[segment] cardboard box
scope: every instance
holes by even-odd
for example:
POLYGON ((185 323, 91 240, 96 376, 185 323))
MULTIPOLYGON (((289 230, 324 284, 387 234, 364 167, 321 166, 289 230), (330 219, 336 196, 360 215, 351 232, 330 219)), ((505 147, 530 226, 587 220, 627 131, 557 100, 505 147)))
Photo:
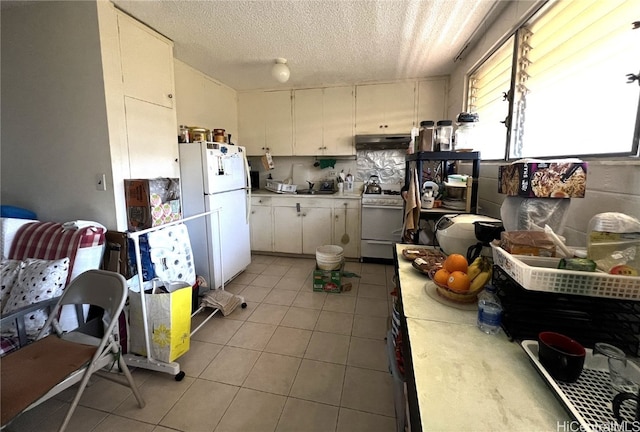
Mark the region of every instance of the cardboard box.
POLYGON ((342 276, 344 269, 344 262, 343 260, 339 270, 323 270, 316 268, 313 273, 313 291, 320 292, 340 293, 342 290, 342 276))
POLYGON ((154 179, 130 179, 124 180, 126 206, 127 210, 128 230, 133 231, 138 231, 161 225, 178 220, 182 218, 180 200, 180 189, 179 178, 156 178, 154 179))
POLYGON ((498 178, 498 192, 512 196, 533 197, 568 198, 584 198, 586 187, 587 163, 583 162, 542 162, 516 163, 499 167, 498 178))

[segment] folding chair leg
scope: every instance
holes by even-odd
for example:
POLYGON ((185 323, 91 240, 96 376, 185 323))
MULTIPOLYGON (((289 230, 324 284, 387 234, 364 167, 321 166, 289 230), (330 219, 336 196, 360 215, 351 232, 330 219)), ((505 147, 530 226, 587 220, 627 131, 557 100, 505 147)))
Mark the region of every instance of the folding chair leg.
POLYGON ((120 368, 124 374, 135 397, 137 401, 140 408, 145 408, 145 402, 140 393, 137 387, 134 382, 133 378, 127 365, 126 364, 122 355, 118 356, 118 363, 120 368))
POLYGON ((80 381, 79 387, 69 409, 62 424, 58 430, 58 432, 64 432, 66 429, 75 410, 76 409, 83 392, 86 387, 92 372, 92 365, 90 365, 85 372, 81 382, 80 381))

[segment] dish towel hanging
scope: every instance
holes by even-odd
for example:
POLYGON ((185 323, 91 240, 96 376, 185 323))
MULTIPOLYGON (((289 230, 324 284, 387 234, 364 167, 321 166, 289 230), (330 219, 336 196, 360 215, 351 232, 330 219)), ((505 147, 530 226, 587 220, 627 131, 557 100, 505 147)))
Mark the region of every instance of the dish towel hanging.
POLYGON ((409 187, 406 200, 403 233, 403 241, 413 242, 413 238, 419 227, 421 204, 420 193, 418 185, 417 171, 414 167, 411 172, 409 187))

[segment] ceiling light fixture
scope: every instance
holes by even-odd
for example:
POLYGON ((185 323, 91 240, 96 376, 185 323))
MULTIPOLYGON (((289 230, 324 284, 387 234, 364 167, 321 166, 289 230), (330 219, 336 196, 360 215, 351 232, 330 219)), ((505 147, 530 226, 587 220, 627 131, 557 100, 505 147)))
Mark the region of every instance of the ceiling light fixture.
POLYGON ((273 67, 271 73, 274 78, 281 83, 287 82, 290 76, 290 71, 287 65, 287 60, 283 58, 277 58, 273 67))

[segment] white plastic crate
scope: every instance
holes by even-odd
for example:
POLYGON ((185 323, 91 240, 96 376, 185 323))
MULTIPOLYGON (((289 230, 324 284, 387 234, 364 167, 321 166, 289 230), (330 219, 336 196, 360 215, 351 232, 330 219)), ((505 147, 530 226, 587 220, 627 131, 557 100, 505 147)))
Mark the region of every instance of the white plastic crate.
POLYGON ((281 181, 271 180, 267 180, 266 183, 265 188, 273 192, 280 193, 295 193, 298 185, 286 184, 281 181))
POLYGON ((500 247, 492 245, 494 264, 499 266, 521 286, 526 290, 552 292, 566 294, 600 297, 640 301, 640 277, 612 275, 601 272, 589 272, 562 270, 556 269, 560 258, 549 258, 512 255, 500 247))

